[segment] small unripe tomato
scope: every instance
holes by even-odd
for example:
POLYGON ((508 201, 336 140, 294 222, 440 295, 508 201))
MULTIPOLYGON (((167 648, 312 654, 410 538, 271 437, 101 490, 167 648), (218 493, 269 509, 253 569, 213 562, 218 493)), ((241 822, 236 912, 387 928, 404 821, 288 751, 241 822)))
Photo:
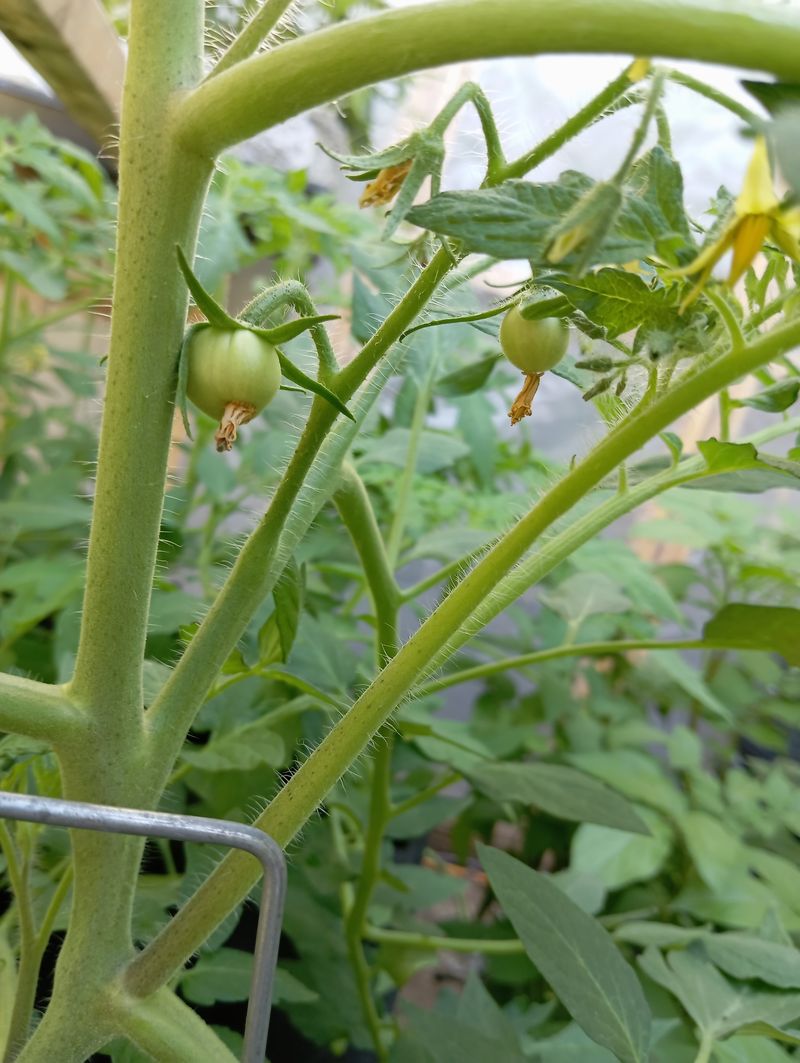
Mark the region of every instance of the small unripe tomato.
POLYGON ((263 338, 246 329, 230 330, 209 327, 198 330, 190 339, 186 355, 188 359, 187 395, 200 410, 221 422, 215 438, 218 450, 230 450, 236 438, 237 427, 248 422, 270 403, 278 391, 281 377, 281 368, 275 348, 263 338))
POLYGON ((508 360, 525 374, 538 375, 551 369, 560 362, 566 352, 569 338, 569 328, 561 318, 547 318, 528 320, 522 317, 519 306, 514 306, 506 313, 501 324, 499 336, 501 347, 508 360))

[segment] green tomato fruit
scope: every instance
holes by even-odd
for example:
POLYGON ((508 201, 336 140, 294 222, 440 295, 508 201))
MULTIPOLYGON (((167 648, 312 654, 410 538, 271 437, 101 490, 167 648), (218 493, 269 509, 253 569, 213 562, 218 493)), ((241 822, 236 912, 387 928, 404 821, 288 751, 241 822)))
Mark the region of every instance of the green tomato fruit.
POLYGON ((524 373, 530 375, 542 374, 557 365, 566 353, 569 337, 569 328, 561 318, 546 318, 535 320, 528 320, 522 317, 519 306, 514 306, 504 315, 499 334, 501 349, 510 362, 524 373))
POLYGON ((267 406, 278 391, 281 375, 280 364, 274 347, 261 337, 246 329, 233 331, 209 327, 198 331, 191 339, 187 353, 188 361, 187 393, 192 402, 205 413, 216 419, 220 419, 229 403, 254 407, 253 417, 267 406))

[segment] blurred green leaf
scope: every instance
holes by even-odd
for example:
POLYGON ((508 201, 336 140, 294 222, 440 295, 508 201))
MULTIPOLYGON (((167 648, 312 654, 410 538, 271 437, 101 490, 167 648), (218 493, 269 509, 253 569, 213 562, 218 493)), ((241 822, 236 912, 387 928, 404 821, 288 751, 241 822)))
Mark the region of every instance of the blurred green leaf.
POLYGON ((500 850, 479 846, 479 856, 499 901, 523 943, 528 954, 572 1016, 592 1039, 610 1050, 624 1063, 639 1063, 648 1060, 651 1023, 650 1011, 636 976, 617 950, 608 934, 594 919, 583 912, 546 878, 500 850))
POLYGON ((589 776, 565 766, 541 763, 477 763, 468 772, 469 779, 482 790, 499 802, 512 801, 539 808, 555 817, 572 821, 593 823, 646 835, 650 833, 646 824, 627 801, 589 776))

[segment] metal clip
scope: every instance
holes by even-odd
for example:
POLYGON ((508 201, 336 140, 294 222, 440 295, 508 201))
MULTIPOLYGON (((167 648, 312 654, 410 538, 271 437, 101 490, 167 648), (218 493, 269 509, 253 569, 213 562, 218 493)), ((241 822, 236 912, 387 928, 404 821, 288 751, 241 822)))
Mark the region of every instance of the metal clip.
POLYGON ((264 873, 264 883, 258 921, 243 1046, 242 1063, 264 1063, 274 980, 286 889, 286 866, 283 851, 273 838, 254 827, 218 819, 114 807, 34 796, 0 792, 0 818, 30 821, 55 826, 223 845, 249 852, 261 862, 264 873))

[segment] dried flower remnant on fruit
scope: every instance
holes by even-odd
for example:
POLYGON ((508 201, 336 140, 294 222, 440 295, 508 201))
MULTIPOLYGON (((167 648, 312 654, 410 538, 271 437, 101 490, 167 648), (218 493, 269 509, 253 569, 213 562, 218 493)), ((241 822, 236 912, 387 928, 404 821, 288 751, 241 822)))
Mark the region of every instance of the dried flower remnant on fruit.
POLYGON ((359 206, 363 208, 388 204, 393 200, 401 188, 412 165, 413 159, 408 159, 398 164, 387 167, 379 171, 377 177, 367 185, 359 200, 359 206))
POLYGON ((543 374, 525 374, 523 387, 515 399, 509 411, 509 416, 512 427, 532 413, 532 402, 538 390, 543 374))
POLYGON ((237 438, 238 428, 252 420, 273 400, 280 386, 281 368, 276 350, 267 340, 246 328, 232 330, 200 326, 191 336, 184 355, 187 359, 187 374, 186 385, 188 398, 203 412, 219 422, 214 438, 217 452, 230 451, 237 438))
POLYGON ((217 453, 231 450, 237 438, 237 431, 238 427, 247 423, 253 419, 257 413, 256 407, 250 404, 231 402, 226 405, 214 437, 217 453))

